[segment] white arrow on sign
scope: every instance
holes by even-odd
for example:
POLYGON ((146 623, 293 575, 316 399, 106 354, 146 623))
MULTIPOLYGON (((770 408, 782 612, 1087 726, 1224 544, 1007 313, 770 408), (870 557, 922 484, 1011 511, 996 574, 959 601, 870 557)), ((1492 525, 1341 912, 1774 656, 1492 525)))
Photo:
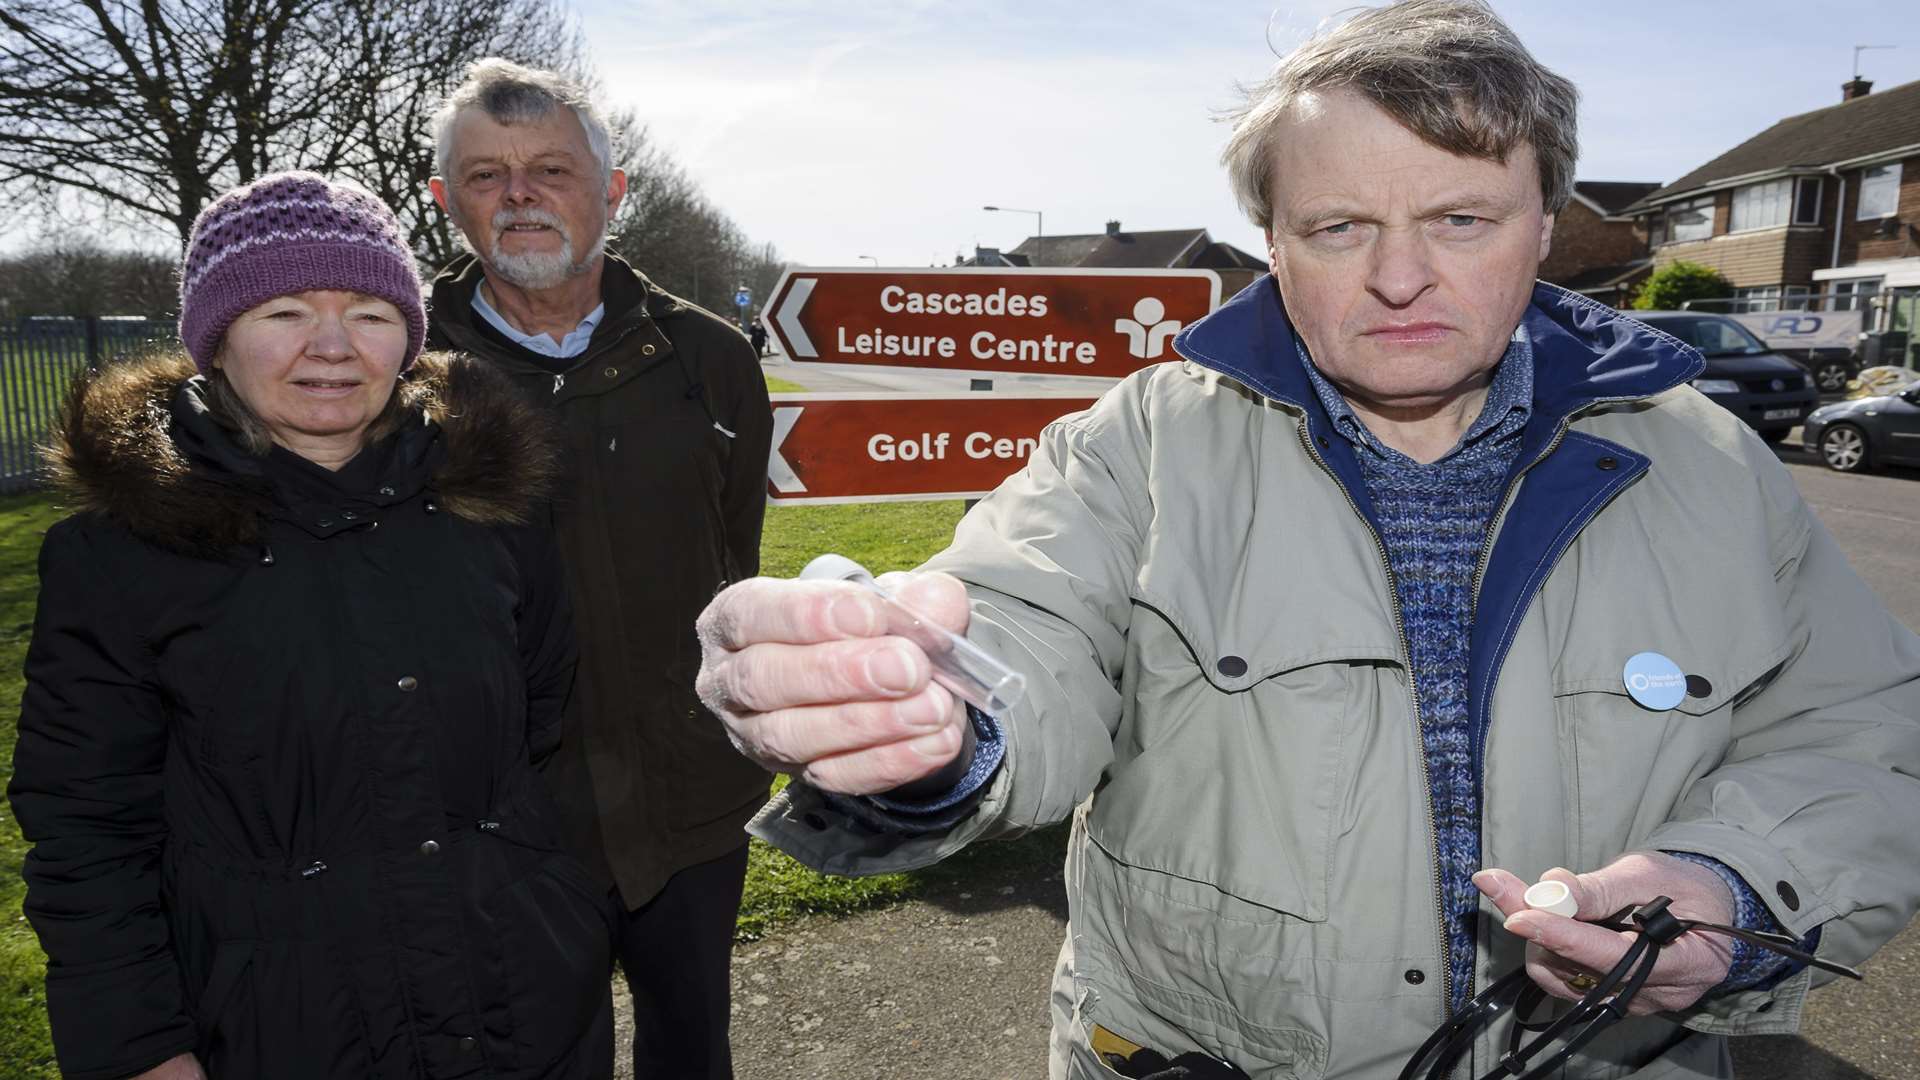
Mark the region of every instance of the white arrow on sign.
POLYGON ((819 355, 799 320, 799 315, 819 279, 811 277, 796 278, 774 315, 775 322, 782 328, 793 347, 795 356, 813 359, 819 355))
MULTIPOLYGON (((780 452, 780 447, 795 425, 805 406, 776 407, 773 411, 773 429, 768 468, 768 477, 778 491, 788 494, 802 492, 807 490, 780 452)), ((809 279, 807 283, 810 287, 813 279, 809 279)))

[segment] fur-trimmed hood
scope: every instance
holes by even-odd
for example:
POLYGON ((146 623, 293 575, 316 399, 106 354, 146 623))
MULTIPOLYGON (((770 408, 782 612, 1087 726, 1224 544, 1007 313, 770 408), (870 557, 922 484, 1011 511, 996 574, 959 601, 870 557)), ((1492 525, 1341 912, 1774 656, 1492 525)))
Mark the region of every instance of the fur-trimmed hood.
MULTIPOLYGON (((263 542, 266 522, 279 509, 258 457, 249 454, 208 409, 205 382, 189 357, 176 354, 117 364, 75 381, 45 451, 54 482, 74 510, 101 514, 162 548, 209 558, 263 542)), ((452 514, 484 526, 526 523, 550 493, 558 468, 558 448, 550 418, 486 364, 456 353, 422 355, 398 386, 402 416, 395 457, 452 514)))

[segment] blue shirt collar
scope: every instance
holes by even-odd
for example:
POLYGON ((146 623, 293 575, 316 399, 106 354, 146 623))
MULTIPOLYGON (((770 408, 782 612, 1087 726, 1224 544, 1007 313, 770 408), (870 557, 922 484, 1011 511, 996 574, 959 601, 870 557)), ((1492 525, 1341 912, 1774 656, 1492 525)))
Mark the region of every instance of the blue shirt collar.
MULTIPOLYGON (((1512 436, 1521 430, 1532 413, 1534 365, 1530 340, 1524 324, 1517 327, 1494 372, 1483 408, 1456 445, 1438 460, 1445 460, 1496 431, 1512 436)), ((1392 456, 1395 452, 1378 441, 1354 412, 1339 390, 1317 369, 1303 341, 1295 338, 1296 351, 1311 386, 1337 431, 1360 448, 1392 456)))
POLYGON ((562 359, 576 357, 585 351, 594 330, 605 316, 605 302, 597 306, 583 318, 577 327, 557 342, 548 334, 526 334, 511 325, 487 301, 484 295, 483 280, 476 285, 473 297, 473 310, 510 341, 536 354, 562 359))

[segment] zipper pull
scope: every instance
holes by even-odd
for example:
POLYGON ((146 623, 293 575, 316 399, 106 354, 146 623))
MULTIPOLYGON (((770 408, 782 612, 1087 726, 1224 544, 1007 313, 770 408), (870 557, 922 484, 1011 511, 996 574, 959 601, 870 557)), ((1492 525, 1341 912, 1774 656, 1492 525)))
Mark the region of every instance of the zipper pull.
POLYGON ((500 828, 500 822, 491 820, 481 820, 477 822, 477 829, 484 833, 492 833, 497 832, 500 828))
POLYGON ((566 376, 562 373, 554 375, 554 381, 552 393, 557 394, 563 389, 566 376))
POLYGON ((302 879, 311 879, 327 871, 328 867, 324 861, 317 860, 298 872, 302 879))

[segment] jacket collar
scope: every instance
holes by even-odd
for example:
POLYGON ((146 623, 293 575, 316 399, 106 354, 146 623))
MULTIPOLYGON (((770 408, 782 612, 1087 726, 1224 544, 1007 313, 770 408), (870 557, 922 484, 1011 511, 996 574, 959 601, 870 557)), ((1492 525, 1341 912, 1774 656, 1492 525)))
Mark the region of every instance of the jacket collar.
MULTIPOLYGON (((53 478, 74 510, 99 512, 160 547, 198 557, 220 557, 235 547, 261 544, 267 520, 285 515, 259 459, 246 452, 213 417, 192 361, 180 354, 116 363, 76 381, 45 451, 53 478)), ((391 505, 429 487, 452 515, 484 526, 513 525, 536 519, 559 469, 550 418, 493 369, 467 358, 428 353, 417 361, 397 387, 404 418, 394 446, 383 460, 385 492, 366 498, 371 505, 391 505)))
MULTIPOLYGON (((603 333, 640 319, 669 317, 684 313, 687 305, 651 281, 646 275, 618 256, 609 253, 604 255, 601 293, 606 312, 598 331, 603 333)), ((430 292, 433 319, 448 326, 475 329, 478 317, 470 301, 480 280, 485 274, 485 268, 472 253, 464 253, 448 263, 432 281, 430 292)))
MULTIPOLYGON (((1678 340, 1575 293, 1542 282, 1536 284, 1530 305, 1523 317, 1534 359, 1534 427, 1545 421, 1557 426, 1560 420, 1598 402, 1647 398, 1693 379, 1705 368, 1701 354, 1678 340)), ((1297 338, 1270 273, 1241 291, 1218 310, 1180 331, 1173 344, 1182 357, 1232 378, 1267 397, 1293 405, 1322 423, 1327 421, 1298 356, 1297 338)))

